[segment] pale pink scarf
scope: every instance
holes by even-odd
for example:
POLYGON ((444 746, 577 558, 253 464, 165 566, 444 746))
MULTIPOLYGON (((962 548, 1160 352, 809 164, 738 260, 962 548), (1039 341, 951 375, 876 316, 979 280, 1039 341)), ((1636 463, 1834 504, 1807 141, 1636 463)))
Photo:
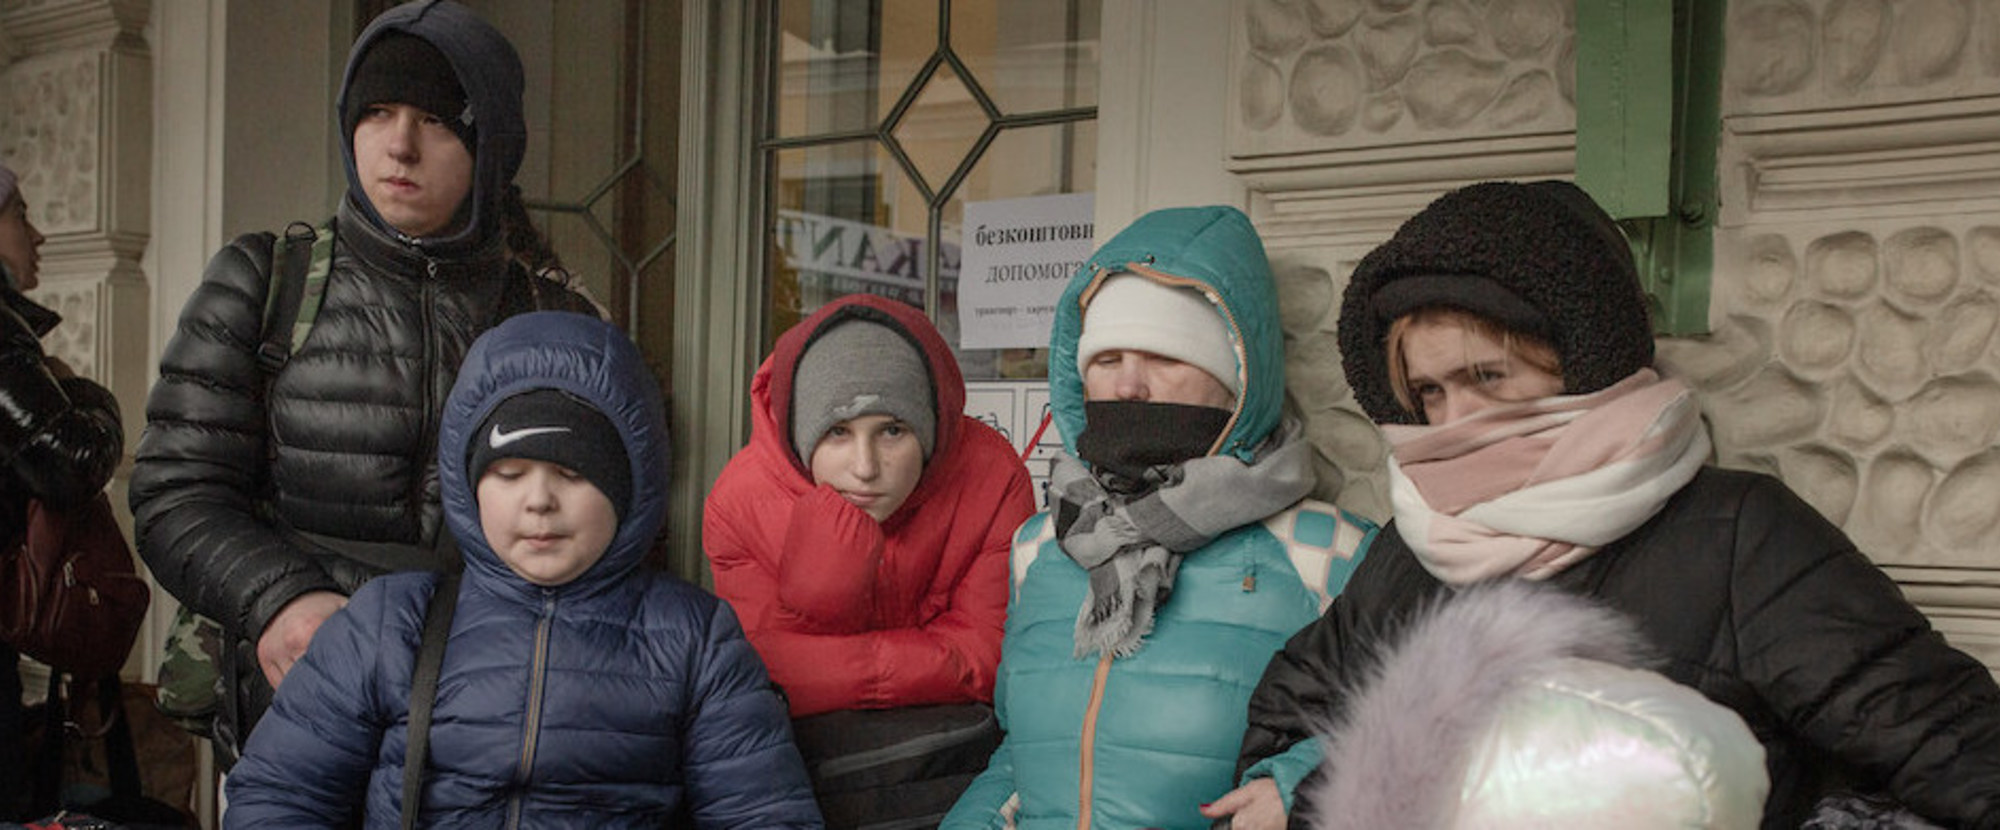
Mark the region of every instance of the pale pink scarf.
POLYGON ((1691 392, 1678 380, 1662 380, 1652 369, 1643 369, 1603 390, 1585 395, 1563 395, 1486 409, 1450 425, 1382 427, 1393 449, 1389 465, 1392 506, 1399 532, 1429 572, 1446 584, 1464 585, 1501 575, 1543 581, 1631 532, 1653 516, 1706 463, 1711 447, 1691 392))

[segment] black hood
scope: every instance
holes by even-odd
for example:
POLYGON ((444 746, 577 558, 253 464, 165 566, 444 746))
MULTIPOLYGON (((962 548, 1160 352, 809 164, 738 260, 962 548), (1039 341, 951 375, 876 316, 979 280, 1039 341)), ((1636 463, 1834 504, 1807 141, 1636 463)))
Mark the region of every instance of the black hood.
MULTIPOLYGON (((422 39, 439 49, 448 59, 466 93, 477 134, 470 211, 466 223, 444 236, 424 238, 423 248, 444 256, 476 249, 497 238, 499 230, 499 203, 519 168, 526 148, 526 130, 522 107, 524 71, 514 46, 497 30, 464 6, 445 0, 433 0, 396 6, 377 17, 361 34, 350 51, 334 111, 334 124, 341 125, 357 61, 380 38, 389 32, 403 32, 422 39)), ((363 193, 355 161, 351 134, 340 136, 348 185, 348 199, 363 217, 388 233, 396 235, 363 193)))
POLYGON ((1557 352, 1567 395, 1597 392, 1654 363, 1649 299, 1641 286, 1631 250, 1617 224, 1583 191, 1568 181, 1484 182, 1446 193, 1404 223, 1391 239, 1368 253, 1354 269, 1344 293, 1337 328, 1344 370, 1357 402, 1378 423, 1421 424, 1421 419, 1398 403, 1389 380, 1385 340, 1393 318, 1426 304, 1455 307, 1544 338, 1557 352))

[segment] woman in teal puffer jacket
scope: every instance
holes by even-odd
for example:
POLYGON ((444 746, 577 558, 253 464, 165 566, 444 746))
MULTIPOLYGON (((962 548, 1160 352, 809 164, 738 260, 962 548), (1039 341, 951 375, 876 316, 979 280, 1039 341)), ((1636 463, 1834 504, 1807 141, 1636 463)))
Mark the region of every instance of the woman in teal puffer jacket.
MULTIPOLYGON (((1050 351, 1050 404, 1066 448, 1050 478, 1051 509, 1030 518, 1015 535, 1009 612, 994 704, 1008 737, 948 817, 943 828, 1206 828, 1200 807, 1231 790, 1236 745, 1245 727, 1247 699, 1269 657, 1338 592, 1375 531, 1368 522, 1306 497, 1314 483, 1311 452, 1296 422, 1282 418, 1283 358, 1274 283, 1262 246, 1248 218, 1231 207, 1165 209, 1147 214, 1102 247, 1072 280, 1057 307, 1050 351)), ((1303 757, 1295 770, 1269 771, 1294 782, 1318 760, 1303 757)))

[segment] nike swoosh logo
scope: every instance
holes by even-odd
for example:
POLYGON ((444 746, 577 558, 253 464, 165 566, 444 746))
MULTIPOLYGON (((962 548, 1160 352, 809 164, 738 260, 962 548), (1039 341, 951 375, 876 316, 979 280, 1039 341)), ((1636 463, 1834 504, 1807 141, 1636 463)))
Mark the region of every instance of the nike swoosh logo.
POLYGON ((558 426, 524 428, 504 433, 497 424, 492 429, 489 436, 489 447, 497 450, 517 441, 537 435, 560 432, 569 432, 571 428, 558 426))

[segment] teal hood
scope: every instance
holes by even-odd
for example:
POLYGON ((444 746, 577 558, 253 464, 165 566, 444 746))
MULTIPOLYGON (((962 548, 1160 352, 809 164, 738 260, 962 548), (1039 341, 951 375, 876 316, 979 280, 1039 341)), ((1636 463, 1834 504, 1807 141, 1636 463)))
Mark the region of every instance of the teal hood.
POLYGON ((1072 279, 1057 304, 1049 354, 1049 379, 1052 415, 1068 452, 1075 455, 1077 438, 1085 424, 1083 384, 1077 368, 1077 350, 1085 307, 1105 278, 1120 273, 1135 273, 1173 286, 1197 288, 1214 303, 1231 329, 1241 373, 1241 388, 1232 419, 1215 454, 1229 454, 1246 460, 1280 422, 1283 398, 1283 348, 1274 279, 1261 241, 1247 216, 1230 206, 1161 209, 1145 214, 1099 248, 1072 279))

